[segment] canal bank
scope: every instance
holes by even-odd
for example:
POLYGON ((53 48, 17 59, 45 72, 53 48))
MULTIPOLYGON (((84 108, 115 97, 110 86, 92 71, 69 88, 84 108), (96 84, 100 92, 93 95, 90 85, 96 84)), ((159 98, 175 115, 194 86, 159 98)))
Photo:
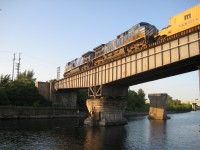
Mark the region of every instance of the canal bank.
POLYGON ((86 117, 87 115, 87 113, 83 111, 78 111, 77 109, 73 109, 55 108, 45 108, 47 107, 42 108, 26 107, 9 107, 7 108, 0 108, 0 119, 34 119, 51 118, 56 118, 73 117, 86 117))
MULTIPOLYGON (((124 113, 125 117, 138 116, 142 116, 149 115, 149 112, 137 112, 131 111, 127 111, 126 113, 125 111, 125 115, 124 113)), ((173 114, 184 113, 188 113, 192 111, 167 111, 167 114, 173 114)))
MULTIPOLYGON (((89 115, 88 112, 84 111, 80 111, 77 109, 70 109, 62 108, 42 107, 22 107, 10 106, 12 107, 7 106, 9 107, 1 107, 0 110, 0 119, 33 119, 58 118, 76 117, 85 118, 89 115)), ((124 117, 138 116, 142 116, 147 115, 150 113, 148 112, 138 112, 126 111, 124 115, 126 116, 124 117)), ((189 111, 167 111, 167 114, 184 113, 189 111)))

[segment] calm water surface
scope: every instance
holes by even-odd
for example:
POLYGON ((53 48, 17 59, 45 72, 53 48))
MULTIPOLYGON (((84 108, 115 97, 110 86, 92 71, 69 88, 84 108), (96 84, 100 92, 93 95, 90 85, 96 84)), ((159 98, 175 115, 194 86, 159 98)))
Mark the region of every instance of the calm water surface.
POLYGON ((129 122, 126 126, 104 127, 83 127, 83 119, 72 118, 46 119, 3 120, 0 121, 0 150, 70 150, 82 150, 80 149, 89 150, 132 150, 136 149, 141 150, 190 150, 200 150, 200 111, 186 113, 169 115, 172 119, 165 121, 148 120, 146 116, 129 118, 129 122))

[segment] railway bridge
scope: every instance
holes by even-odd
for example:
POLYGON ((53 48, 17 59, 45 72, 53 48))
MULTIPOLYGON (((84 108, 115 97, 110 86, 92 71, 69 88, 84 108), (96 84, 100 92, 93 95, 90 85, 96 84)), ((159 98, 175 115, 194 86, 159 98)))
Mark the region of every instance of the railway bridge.
MULTIPOLYGON (((128 43, 125 47, 121 47, 129 50, 129 52, 123 56, 107 61, 87 69, 74 74, 72 74, 68 77, 55 81, 53 87, 54 95, 57 95, 65 93, 67 94, 76 89, 85 88, 89 89, 88 92, 91 99, 87 99, 87 105, 90 115, 85 122, 101 124, 103 125, 108 124, 115 124, 122 123, 126 122, 124 116, 123 118, 123 113, 126 107, 126 99, 128 91, 128 87, 133 85, 163 78, 188 72, 198 70, 200 65, 200 26, 197 26, 165 38, 156 42, 152 43, 141 49, 131 50, 131 44, 135 43, 128 43)), ((114 55, 114 52, 112 52, 107 55, 114 55)), ((61 98, 63 96, 57 96, 61 98)))

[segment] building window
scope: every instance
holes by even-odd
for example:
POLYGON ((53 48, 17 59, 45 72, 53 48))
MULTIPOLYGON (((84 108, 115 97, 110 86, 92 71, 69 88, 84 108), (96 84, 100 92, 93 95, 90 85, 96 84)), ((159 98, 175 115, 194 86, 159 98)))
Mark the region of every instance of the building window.
POLYGON ((186 20, 191 18, 191 14, 188 14, 184 16, 184 20, 186 20))

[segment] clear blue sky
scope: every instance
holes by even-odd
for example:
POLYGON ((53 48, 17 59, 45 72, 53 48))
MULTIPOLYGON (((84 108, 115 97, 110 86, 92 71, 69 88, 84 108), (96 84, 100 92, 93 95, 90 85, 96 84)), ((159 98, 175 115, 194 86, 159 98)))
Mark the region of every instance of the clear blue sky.
MULTIPOLYGON (((0 74, 12 74, 12 63, 13 55, 15 52, 18 59, 18 53, 21 52, 21 71, 28 70, 34 70, 37 81, 47 81, 56 78, 57 68, 59 65, 61 68, 61 78, 63 74, 65 65, 69 61, 80 56, 84 53, 103 43, 113 40, 116 36, 139 22, 143 21, 151 23, 160 29, 168 25, 170 17, 188 8, 200 3, 200 0, 153 0, 149 1, 145 0, 136 1, 132 0, 103 0, 99 1, 95 0, 0 0, 0 74)), ((162 92, 167 93, 175 99, 192 100, 199 98, 198 77, 198 72, 196 71, 190 73, 133 86, 130 88, 136 91, 140 88, 144 89, 146 94, 158 92, 162 92)))

